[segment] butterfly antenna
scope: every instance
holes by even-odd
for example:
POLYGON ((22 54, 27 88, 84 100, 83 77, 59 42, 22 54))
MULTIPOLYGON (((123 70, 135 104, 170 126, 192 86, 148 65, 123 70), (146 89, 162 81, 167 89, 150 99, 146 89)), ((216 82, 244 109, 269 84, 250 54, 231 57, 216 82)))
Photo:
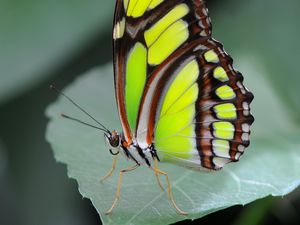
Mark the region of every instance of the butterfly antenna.
POLYGON ((62 113, 61 116, 64 118, 77 122, 90 127, 106 132, 108 131, 104 129, 103 128, 92 125, 86 122, 82 121, 78 119, 67 115, 62 113))
MULTIPOLYGON (((91 115, 89 113, 76 103, 76 102, 66 95, 60 90, 53 85, 50 85, 50 89, 54 90, 55 91, 59 94, 66 98, 69 101, 81 111, 89 117, 98 124, 99 124, 102 129, 101 130, 106 132, 110 134, 110 131, 102 124, 91 115)), ((79 122, 86 125, 90 125, 86 123, 77 119, 70 117, 63 114, 61 115, 64 115, 63 117, 79 122)), ((91 125, 89 126, 93 127, 95 126, 91 125)))

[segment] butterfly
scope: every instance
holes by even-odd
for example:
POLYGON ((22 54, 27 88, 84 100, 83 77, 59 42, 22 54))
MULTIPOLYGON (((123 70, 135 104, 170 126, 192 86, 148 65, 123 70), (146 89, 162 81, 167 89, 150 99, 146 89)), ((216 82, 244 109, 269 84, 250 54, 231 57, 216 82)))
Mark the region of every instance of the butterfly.
POLYGON ((110 131, 101 124, 110 153, 114 156, 112 168, 102 180, 106 179, 111 176, 116 166, 117 157, 120 152, 133 162, 133 166, 120 171, 118 184, 115 199, 107 214, 111 214, 120 197, 121 186, 124 173, 134 170, 142 165, 147 165, 155 174, 159 185, 162 189, 160 178, 165 176, 167 183, 167 191, 172 204, 178 213, 184 215, 188 213, 179 208, 174 200, 168 174, 158 168, 160 162, 169 162, 194 170, 207 170, 212 171, 221 169, 225 164, 238 161, 249 143, 250 127, 254 120, 250 112, 250 104, 253 99, 253 95, 243 84, 243 75, 233 67, 233 60, 225 51, 221 43, 212 38, 212 27, 208 11, 203 0, 117 0, 115 9, 113 35, 114 77, 115 93, 119 115, 123 131, 119 134, 116 130, 110 131))

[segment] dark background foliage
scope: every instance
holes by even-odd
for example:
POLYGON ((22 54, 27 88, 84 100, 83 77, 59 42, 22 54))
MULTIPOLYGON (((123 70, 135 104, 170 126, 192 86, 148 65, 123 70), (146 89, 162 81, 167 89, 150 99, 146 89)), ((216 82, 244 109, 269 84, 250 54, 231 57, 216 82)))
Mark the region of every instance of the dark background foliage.
MULTIPOLYGON (((23 224, 27 225, 50 224, 100 224, 100 220, 89 200, 82 199, 77 190, 76 181, 67 179, 65 166, 55 162, 50 148, 44 137, 47 120, 44 115, 45 107, 58 97, 49 90, 49 84, 54 83, 63 88, 81 74, 95 66, 104 64, 112 60, 111 31, 114 2, 105 0, 71 1, 32 0, 24 2, 8 0, 1 0, 0 5, 0 224, 7 225, 23 224)), ((300 4, 298 0, 280 1, 281 0, 251 1, 227 0, 211 0, 207 3, 211 13, 214 29, 214 36, 224 44, 233 57, 248 51, 265 66, 270 76, 265 78, 272 84, 278 96, 284 103, 296 126, 300 124, 299 83, 300 79, 298 64, 300 53, 298 42, 300 31, 298 23, 300 18, 300 4)), ((269 198, 257 201, 246 206, 237 206, 214 213, 190 224, 212 224, 216 223, 231 224, 300 224, 300 201, 299 190, 283 199, 269 198)))

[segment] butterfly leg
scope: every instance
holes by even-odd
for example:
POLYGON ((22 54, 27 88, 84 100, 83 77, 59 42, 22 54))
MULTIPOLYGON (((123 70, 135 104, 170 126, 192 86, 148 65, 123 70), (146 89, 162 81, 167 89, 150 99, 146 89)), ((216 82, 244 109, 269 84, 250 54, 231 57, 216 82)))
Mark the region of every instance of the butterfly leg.
POLYGON ((166 176, 165 177, 167 182, 168 194, 169 197, 172 204, 178 213, 182 215, 188 215, 188 213, 184 211, 181 210, 177 205, 174 199, 173 194, 171 188, 171 186, 168 175, 167 173, 162 171, 157 168, 153 168, 154 172, 160 175, 166 176))
POLYGON ((157 172, 156 172, 158 169, 158 162, 156 158, 154 161, 154 170, 155 174, 158 184, 162 191, 164 191, 164 189, 161 182, 159 175, 161 175, 157 172))
POLYGON ((118 155, 117 155, 113 157, 113 163, 111 168, 106 175, 102 178, 101 179, 100 181, 102 182, 108 178, 111 177, 111 176, 114 171, 115 170, 118 157, 118 155))
POLYGON ((118 182, 117 189, 116 193, 115 198, 112 205, 109 210, 106 210, 108 211, 104 214, 108 214, 107 215, 112 213, 112 211, 115 207, 120 197, 121 186, 122 184, 123 175, 124 173, 132 171, 139 167, 139 165, 137 164, 133 166, 125 169, 123 169, 120 171, 119 178, 118 182))

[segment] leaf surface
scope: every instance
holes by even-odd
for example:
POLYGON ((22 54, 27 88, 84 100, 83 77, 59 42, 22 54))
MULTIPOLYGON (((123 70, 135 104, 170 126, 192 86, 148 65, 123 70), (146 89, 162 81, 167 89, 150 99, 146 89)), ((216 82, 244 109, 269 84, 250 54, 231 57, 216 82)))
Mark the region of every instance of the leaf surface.
MULTIPOLYGON (((286 195, 300 185, 300 150, 299 131, 289 119, 286 109, 277 97, 268 81, 263 79, 266 72, 261 64, 252 56, 239 56, 239 68, 247 76, 245 82, 247 87, 254 92, 255 96, 252 106, 254 115, 256 119, 252 131, 251 145, 246 151, 240 162, 227 165, 222 171, 209 173, 191 171, 175 165, 161 163, 160 168, 169 174, 173 189, 174 195, 179 207, 189 212, 187 217, 178 215, 169 202, 166 192, 161 192, 157 184, 153 172, 146 167, 141 167, 133 172, 125 174, 122 189, 121 198, 112 215, 107 216, 103 213, 111 206, 117 186, 118 172, 102 184, 99 179, 111 168, 112 158, 104 143, 103 134, 98 131, 64 119, 59 116, 62 112, 83 120, 90 121, 85 115, 64 99, 60 98, 48 108, 46 113, 50 120, 47 128, 46 137, 53 149, 56 160, 67 165, 69 177, 76 179, 78 183, 80 193, 91 200, 101 217, 103 224, 124 225, 136 225, 140 224, 151 225, 169 224, 186 219, 196 219, 215 211, 239 204, 243 205, 269 195, 278 196, 286 195)), ((110 129, 116 129, 120 130, 120 126, 115 103, 113 85, 112 65, 107 65, 102 68, 94 69, 77 80, 65 90, 66 94, 71 97, 110 129)), ((118 162, 117 171, 134 164, 121 157, 118 162)))

